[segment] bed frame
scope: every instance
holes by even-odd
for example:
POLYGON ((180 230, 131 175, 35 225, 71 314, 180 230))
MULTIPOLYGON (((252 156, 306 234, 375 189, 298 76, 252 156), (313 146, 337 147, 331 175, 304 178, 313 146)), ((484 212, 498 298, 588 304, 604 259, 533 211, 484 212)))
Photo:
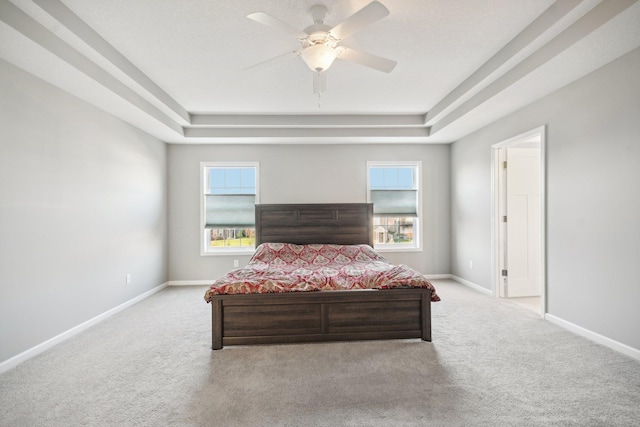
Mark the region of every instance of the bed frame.
MULTIPOLYGON (((431 290, 420 288, 405 289, 330 291, 258 294, 214 295, 212 299, 212 350, 222 349, 224 345, 290 343, 330 341, 420 338, 425 341, 431 341, 431 316, 430 312, 431 290)), ((300 244, 324 243, 348 245, 365 243, 372 246, 373 204, 296 204, 256 205, 256 243, 277 242, 300 244)))

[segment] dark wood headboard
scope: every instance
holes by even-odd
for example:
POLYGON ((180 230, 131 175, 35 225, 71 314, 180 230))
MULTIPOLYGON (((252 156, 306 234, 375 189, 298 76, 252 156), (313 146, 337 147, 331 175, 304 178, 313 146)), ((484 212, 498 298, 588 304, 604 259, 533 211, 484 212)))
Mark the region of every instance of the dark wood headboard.
POLYGON ((260 204, 255 206, 256 224, 256 247, 262 243, 275 242, 301 244, 316 244, 320 243, 345 245, 352 244, 368 244, 373 246, 373 203, 343 203, 341 204, 260 204))

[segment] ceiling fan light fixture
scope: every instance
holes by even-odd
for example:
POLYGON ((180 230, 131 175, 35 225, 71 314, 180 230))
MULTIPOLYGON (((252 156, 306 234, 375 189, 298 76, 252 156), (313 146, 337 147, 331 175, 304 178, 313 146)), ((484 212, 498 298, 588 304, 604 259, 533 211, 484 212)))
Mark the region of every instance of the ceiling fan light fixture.
POLYGON ((330 67, 337 56, 337 50, 322 43, 318 43, 307 47, 301 53, 302 58, 310 69, 318 73, 326 70, 330 67))

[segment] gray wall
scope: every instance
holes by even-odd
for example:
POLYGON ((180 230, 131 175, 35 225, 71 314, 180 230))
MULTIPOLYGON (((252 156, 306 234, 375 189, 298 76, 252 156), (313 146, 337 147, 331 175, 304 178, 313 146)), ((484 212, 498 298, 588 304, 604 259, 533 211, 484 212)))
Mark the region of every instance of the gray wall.
POLYGON ((169 146, 52 86, 0 60, 0 362, 8 359, 169 280, 212 280, 232 268, 233 258, 245 263, 249 257, 227 256, 199 256, 199 169, 201 161, 260 161, 261 203, 365 202, 366 198, 366 160, 423 160, 423 252, 385 254, 392 262, 408 264, 427 274, 452 273, 490 290, 491 198, 490 145, 547 123, 547 269, 549 313, 630 346, 640 349, 640 258, 640 170, 640 82, 640 49, 543 99, 449 146, 443 145, 173 145, 169 146), (133 283, 125 285, 126 273, 132 274, 133 283), (475 268, 467 269, 471 258, 475 268))
POLYGON ((80 100, 0 60, 0 361, 6 360, 119 305, 167 281, 167 236, 166 145, 80 100), (126 273, 132 274, 132 283, 126 286, 126 273))
POLYGON ((249 256, 200 256, 200 184, 200 161, 258 161, 260 176, 260 203, 314 203, 337 202, 366 202, 366 160, 421 160, 423 180, 423 252, 383 253, 390 261, 407 264, 426 274, 448 273, 450 269, 450 230, 449 145, 379 145, 171 145, 168 152, 169 168, 169 240, 169 280, 212 280, 233 268, 233 259, 239 259, 241 266, 248 261, 249 256))
POLYGON ((568 86, 454 143, 451 148, 452 172, 452 273, 486 288, 491 289, 491 145, 545 124, 547 128, 547 313, 640 350, 640 174, 640 48, 568 86), (469 259, 474 259, 474 270, 467 269, 469 259))

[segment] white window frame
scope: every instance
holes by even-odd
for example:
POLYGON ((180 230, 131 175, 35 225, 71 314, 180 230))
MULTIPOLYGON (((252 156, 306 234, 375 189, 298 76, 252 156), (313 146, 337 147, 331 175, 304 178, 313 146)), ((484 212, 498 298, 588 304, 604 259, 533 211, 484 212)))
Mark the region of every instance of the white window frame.
POLYGON ((210 167, 226 168, 243 167, 247 168, 251 167, 255 168, 256 183, 255 184, 255 203, 259 205, 259 162, 248 162, 200 162, 200 226, 199 230, 200 252, 201 256, 215 256, 238 255, 250 255, 255 251, 255 247, 250 247, 240 248, 236 247, 230 248, 231 247, 211 248, 208 244, 208 240, 206 236, 205 223, 206 219, 205 208, 205 191, 207 187, 207 175, 206 170, 210 167))
POLYGON ((370 191, 370 169, 373 167, 413 167, 415 171, 414 177, 418 200, 417 211, 417 215, 414 224, 414 242, 410 245, 384 244, 374 244, 374 248, 379 252, 422 252, 421 238, 422 232, 422 161, 367 161, 366 173, 367 175, 367 202, 371 204, 370 191))

